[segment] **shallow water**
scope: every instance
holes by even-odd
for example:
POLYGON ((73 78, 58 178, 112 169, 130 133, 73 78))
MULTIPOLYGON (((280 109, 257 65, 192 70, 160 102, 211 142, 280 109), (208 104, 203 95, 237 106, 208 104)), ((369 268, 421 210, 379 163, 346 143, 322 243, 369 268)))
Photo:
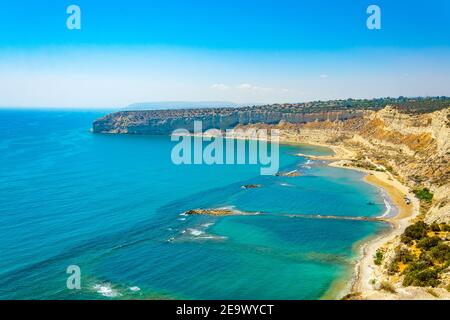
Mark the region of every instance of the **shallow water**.
POLYGON ((352 247, 355 243, 383 229, 384 225, 376 222, 301 218, 288 214, 351 216, 377 216, 386 211, 383 198, 378 189, 363 182, 361 173, 327 166, 319 161, 310 162, 293 154, 298 153, 321 155, 329 153, 329 149, 307 146, 284 146, 280 148, 281 171, 297 169, 303 174, 298 177, 260 176, 258 165, 173 165, 170 156, 174 143, 166 136, 95 135, 89 131, 92 121, 104 114, 99 112, 2 110, 0 114, 0 238, 0 299, 106 299, 125 298, 248 299, 319 299, 337 278, 344 276, 350 264, 354 262, 352 247), (213 208, 230 207, 240 211, 260 214, 219 217, 181 215, 184 211, 195 208, 213 208), (66 267, 78 264, 82 273, 82 290, 67 290, 66 285, 66 267), (261 184, 259 189, 241 189, 242 184, 261 184))

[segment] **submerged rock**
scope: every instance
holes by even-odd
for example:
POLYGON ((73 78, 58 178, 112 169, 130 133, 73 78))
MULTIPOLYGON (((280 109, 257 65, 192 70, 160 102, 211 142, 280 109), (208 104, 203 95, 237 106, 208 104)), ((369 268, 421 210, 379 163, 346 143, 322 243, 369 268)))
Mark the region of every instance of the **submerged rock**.
POLYGON ((229 209, 193 209, 186 212, 184 212, 188 215, 205 215, 222 216, 235 214, 235 212, 233 210, 229 209))
POLYGON ((262 185, 254 184, 247 184, 249 185, 245 185, 241 186, 241 188, 246 189, 251 189, 260 188, 261 186, 262 185))
POLYGON ((276 176, 291 177, 295 177, 300 176, 300 173, 296 170, 292 170, 294 171, 286 172, 280 172, 276 174, 276 176))

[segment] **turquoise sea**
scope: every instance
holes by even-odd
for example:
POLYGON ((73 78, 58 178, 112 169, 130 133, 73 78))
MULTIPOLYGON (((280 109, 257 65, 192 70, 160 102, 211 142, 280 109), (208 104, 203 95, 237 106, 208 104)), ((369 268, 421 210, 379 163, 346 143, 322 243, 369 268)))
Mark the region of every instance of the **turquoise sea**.
POLYGON ((0 299, 308 299, 320 299, 338 279, 347 279, 355 259, 355 243, 388 227, 380 223, 332 219, 317 219, 315 215, 356 216, 378 216, 386 210, 379 189, 362 182, 362 173, 330 167, 319 161, 310 162, 293 154, 329 154, 329 149, 306 146, 281 146, 280 151, 281 171, 299 169, 302 175, 298 177, 260 176, 258 165, 173 165, 170 156, 175 143, 165 136, 98 135, 90 132, 92 121, 106 113, 105 111, 0 110, 0 299), (259 212, 259 214, 221 217, 199 216, 183 216, 184 211, 195 208, 215 208, 230 207, 243 212, 259 212), (66 267, 77 264, 81 270, 81 290, 69 290, 66 286, 66 267), (259 189, 242 189, 243 184, 261 184, 259 189), (311 218, 299 217, 294 214, 311 215, 311 218))

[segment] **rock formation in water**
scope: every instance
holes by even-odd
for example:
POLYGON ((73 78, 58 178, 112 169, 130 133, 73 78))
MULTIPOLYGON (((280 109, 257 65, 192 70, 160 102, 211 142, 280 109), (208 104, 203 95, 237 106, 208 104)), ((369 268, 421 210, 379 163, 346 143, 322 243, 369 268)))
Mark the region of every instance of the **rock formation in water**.
POLYGON ((229 209, 193 209, 186 212, 184 213, 187 215, 204 215, 219 216, 223 216, 232 215, 236 213, 233 210, 229 209))

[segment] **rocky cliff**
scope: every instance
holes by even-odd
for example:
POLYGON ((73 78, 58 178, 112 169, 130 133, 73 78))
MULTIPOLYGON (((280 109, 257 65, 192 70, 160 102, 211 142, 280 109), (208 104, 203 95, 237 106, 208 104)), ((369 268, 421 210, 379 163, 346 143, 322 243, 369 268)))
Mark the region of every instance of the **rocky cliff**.
POLYGON ((284 112, 279 110, 268 108, 253 107, 249 108, 192 109, 147 111, 124 111, 110 114, 95 121, 93 125, 93 132, 98 133, 141 134, 169 134, 176 129, 185 129, 193 132, 194 121, 201 121, 203 130, 214 128, 222 130, 232 128, 238 125, 243 125, 259 123, 276 124, 282 121, 288 121, 292 123, 304 123, 314 121, 324 121, 330 119, 340 119, 342 120, 356 118, 362 116, 362 111, 358 110, 344 110, 309 112, 301 112, 300 108, 297 112, 284 112))
MULTIPOLYGON (((265 105, 235 108, 213 108, 213 102, 210 108, 198 108, 180 109, 180 103, 174 102, 166 102, 167 110, 152 110, 124 111, 111 114, 95 121, 92 129, 96 133, 150 134, 168 134, 177 129, 182 128, 192 131, 194 121, 202 121, 204 131, 211 128, 224 129, 232 128, 238 125, 243 125, 259 123, 276 124, 281 121, 295 124, 331 120, 345 120, 361 118, 365 111, 375 111, 383 109, 387 105, 393 105, 404 112, 420 114, 442 109, 450 106, 450 98, 446 97, 407 98, 403 97, 396 98, 360 99, 335 100, 265 105)), ((143 106, 152 107, 151 103, 143 106)))

